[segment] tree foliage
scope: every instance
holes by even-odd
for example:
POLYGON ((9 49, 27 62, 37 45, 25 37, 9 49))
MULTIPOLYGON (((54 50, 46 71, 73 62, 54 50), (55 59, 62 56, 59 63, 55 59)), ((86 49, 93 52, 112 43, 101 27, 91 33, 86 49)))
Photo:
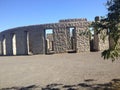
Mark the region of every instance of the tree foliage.
POLYGON ((107 30, 109 36, 109 40, 113 42, 109 44, 113 44, 111 45, 110 45, 109 49, 105 50, 102 52, 102 57, 105 59, 109 59, 110 57, 113 61, 119 58, 120 56, 120 0, 108 0, 106 4, 106 6, 108 10, 107 16, 103 18, 101 18, 100 22, 96 22, 92 23, 92 26, 96 28, 98 31, 99 34, 102 30, 107 30))

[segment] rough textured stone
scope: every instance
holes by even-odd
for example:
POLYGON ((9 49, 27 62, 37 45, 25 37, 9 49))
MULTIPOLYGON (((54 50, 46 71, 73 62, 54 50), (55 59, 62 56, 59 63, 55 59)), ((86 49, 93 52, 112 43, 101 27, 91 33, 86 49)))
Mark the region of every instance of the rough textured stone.
MULTIPOLYGON (((95 29, 94 34, 94 42, 93 49, 96 51, 102 51, 106 49, 108 49, 110 44, 108 43, 110 43, 109 38, 109 36, 108 36, 106 31, 105 30, 101 31, 98 35, 98 33, 95 29), (107 35, 104 40, 103 39, 103 35, 107 35)), ((95 21, 99 22, 99 17, 95 17, 95 21)))
POLYGON ((60 20, 59 23, 44 24, 38 25, 27 26, 15 28, 7 30, 4 31, 0 33, 0 55, 4 55, 3 52, 4 51, 6 51, 6 55, 15 55, 12 53, 16 52, 16 55, 25 55, 30 53, 35 54, 45 54, 46 52, 46 43, 45 30, 48 29, 52 29, 53 31, 53 39, 54 53, 64 53, 69 51, 67 50, 73 49, 77 52, 83 52, 90 51, 89 38, 86 32, 87 32, 87 29, 90 23, 90 22, 86 21, 88 20, 84 18, 82 19, 72 19, 60 20), (68 31, 68 28, 74 28, 74 30, 73 37, 70 37, 70 31, 68 31), (4 50, 3 45, 3 40, 6 39, 6 45, 4 45, 6 48, 6 50, 4 50), (16 37, 14 41, 13 40, 13 33, 16 37), (14 49, 15 48, 17 49, 14 49))

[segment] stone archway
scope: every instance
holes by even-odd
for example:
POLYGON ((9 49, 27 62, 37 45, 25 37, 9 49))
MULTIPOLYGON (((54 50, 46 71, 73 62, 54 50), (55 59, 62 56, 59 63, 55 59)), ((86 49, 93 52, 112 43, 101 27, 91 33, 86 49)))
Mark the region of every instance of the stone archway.
POLYGON ((54 53, 54 46, 53 33, 53 29, 45 29, 45 52, 46 54, 50 54, 54 53))
POLYGON ((76 52, 76 44, 75 31, 75 27, 68 27, 67 30, 67 49, 68 53, 71 52, 76 52))

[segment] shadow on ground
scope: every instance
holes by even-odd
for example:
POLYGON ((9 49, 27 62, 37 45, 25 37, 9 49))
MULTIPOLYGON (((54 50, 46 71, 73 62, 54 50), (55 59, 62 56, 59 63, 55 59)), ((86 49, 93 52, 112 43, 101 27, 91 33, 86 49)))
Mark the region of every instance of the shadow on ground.
POLYGON ((29 85, 31 86, 23 87, 17 87, 5 88, 0 89, 1 90, 33 90, 38 87, 35 85, 29 85))
POLYGON ((88 79, 83 81, 85 82, 83 83, 81 83, 73 85, 69 85, 59 84, 55 83, 47 85, 44 87, 33 85, 32 85, 25 87, 18 87, 4 88, 0 89, 1 90, 120 90, 120 79, 114 79, 109 82, 110 83, 100 84, 94 84, 93 82, 97 80, 92 79, 88 79))

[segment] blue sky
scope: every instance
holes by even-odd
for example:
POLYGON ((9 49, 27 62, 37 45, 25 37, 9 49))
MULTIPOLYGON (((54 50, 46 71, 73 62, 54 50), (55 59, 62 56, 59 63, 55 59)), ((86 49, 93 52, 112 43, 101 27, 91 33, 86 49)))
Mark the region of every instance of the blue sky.
POLYGON ((59 22, 57 21, 61 19, 78 18, 86 18, 90 21, 94 20, 94 17, 97 16, 105 16, 107 12, 105 5, 106 1, 107 0, 0 0, 0 31, 1 31, 12 28, 22 26, 32 25, 39 24, 50 23, 59 22))

